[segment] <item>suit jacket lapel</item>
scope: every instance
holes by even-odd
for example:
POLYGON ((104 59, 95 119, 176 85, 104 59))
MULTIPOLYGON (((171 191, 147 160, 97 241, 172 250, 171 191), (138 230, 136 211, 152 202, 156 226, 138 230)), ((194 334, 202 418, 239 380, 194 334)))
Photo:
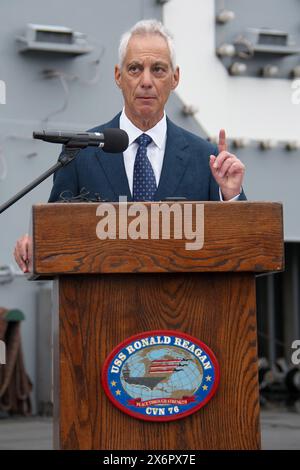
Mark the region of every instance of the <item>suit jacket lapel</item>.
MULTIPOLYGON (((185 171, 189 161, 189 153, 185 151, 189 145, 182 133, 181 129, 174 124, 167 118, 167 139, 165 152, 161 175, 157 191, 153 199, 158 201, 174 195, 180 196, 180 194, 176 194, 176 189, 185 171)), ((95 151, 95 157, 102 168, 115 193, 117 199, 121 195, 127 196, 128 201, 132 201, 132 197, 128 183, 124 162, 123 153, 115 154, 106 153, 99 149, 95 151)), ((114 119, 101 128, 118 128, 119 124, 120 112, 114 119)))
POLYGON ((181 130, 168 119, 167 120, 167 139, 162 171, 157 191, 154 197, 156 201, 165 199, 167 197, 172 197, 173 195, 180 196, 180 194, 176 194, 176 189, 187 167, 189 159, 189 153, 185 151, 189 144, 184 137, 181 130))
POLYGON ((124 164, 123 153, 117 154, 110 154, 103 152, 98 159, 98 160, 103 169, 103 170, 113 189, 117 200, 119 196, 127 196, 128 201, 132 200, 131 194, 124 164))
MULTIPOLYGON (((116 200, 120 195, 127 196, 128 201, 132 201, 132 197, 128 183, 124 162, 123 153, 113 154, 107 153, 99 149, 95 153, 98 162, 101 166, 116 195, 116 200)), ((114 119, 105 125, 102 129, 107 128, 119 128, 119 124, 120 112, 114 119)))

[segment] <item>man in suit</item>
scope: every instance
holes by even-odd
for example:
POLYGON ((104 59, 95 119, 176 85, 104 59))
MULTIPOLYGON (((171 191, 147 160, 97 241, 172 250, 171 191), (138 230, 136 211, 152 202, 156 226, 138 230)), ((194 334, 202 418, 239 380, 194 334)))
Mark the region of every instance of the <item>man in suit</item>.
MULTIPOLYGON (((100 149, 96 150, 89 148, 82 150, 76 158, 67 166, 57 171, 49 202, 59 201, 63 191, 69 191, 76 197, 84 187, 92 198, 97 193, 105 200, 118 201, 119 196, 127 196, 128 201, 162 200, 168 197, 181 197, 190 200, 207 200, 224 201, 245 199, 242 186, 245 167, 237 157, 227 151, 225 131, 220 131, 218 148, 172 123, 165 115, 165 105, 171 92, 176 88, 179 82, 179 69, 176 65, 173 40, 161 23, 154 20, 146 20, 138 23, 128 32, 122 36, 119 49, 119 63, 115 68, 115 80, 123 95, 124 101, 124 110, 108 123, 91 130, 100 133, 104 128, 119 127, 127 132, 129 137, 129 147, 123 154, 111 155, 100 149)), ((18 241, 15 250, 15 259, 23 271, 27 272, 28 252, 28 235, 18 241)))

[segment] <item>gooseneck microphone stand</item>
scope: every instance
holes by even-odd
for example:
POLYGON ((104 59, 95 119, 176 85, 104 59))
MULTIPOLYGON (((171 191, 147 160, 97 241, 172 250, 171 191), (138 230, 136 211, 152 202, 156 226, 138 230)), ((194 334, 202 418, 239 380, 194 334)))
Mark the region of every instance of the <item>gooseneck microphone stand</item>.
POLYGON ((69 147, 66 145, 63 151, 60 155, 56 164, 50 168, 45 172, 24 188, 6 202, 0 206, 0 214, 3 212, 28 193, 46 179, 50 176, 57 170, 62 167, 68 165, 77 155, 82 148, 69 147))

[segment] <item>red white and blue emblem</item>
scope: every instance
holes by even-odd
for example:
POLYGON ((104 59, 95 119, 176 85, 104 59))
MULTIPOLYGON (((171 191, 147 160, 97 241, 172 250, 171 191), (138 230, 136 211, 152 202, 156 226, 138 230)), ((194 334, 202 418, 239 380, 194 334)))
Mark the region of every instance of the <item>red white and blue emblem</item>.
POLYGON ((102 373, 102 382, 105 392, 114 405, 124 412, 136 418, 151 421, 170 421, 185 417, 195 412, 207 404, 216 392, 219 381, 219 367, 213 352, 204 343, 189 335, 175 331, 167 330, 145 332, 131 337, 116 347, 105 361, 102 373))

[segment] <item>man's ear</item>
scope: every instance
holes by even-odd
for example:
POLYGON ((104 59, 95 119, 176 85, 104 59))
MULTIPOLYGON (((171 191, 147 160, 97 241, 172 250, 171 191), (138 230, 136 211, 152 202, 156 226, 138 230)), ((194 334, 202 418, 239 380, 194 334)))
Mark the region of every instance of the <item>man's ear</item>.
POLYGON ((180 71, 178 65, 173 73, 173 79, 172 90, 174 90, 178 85, 180 77, 180 71))
POLYGON ((118 87, 121 87, 121 71, 118 65, 117 66, 116 64, 114 73, 115 77, 115 81, 118 87))

